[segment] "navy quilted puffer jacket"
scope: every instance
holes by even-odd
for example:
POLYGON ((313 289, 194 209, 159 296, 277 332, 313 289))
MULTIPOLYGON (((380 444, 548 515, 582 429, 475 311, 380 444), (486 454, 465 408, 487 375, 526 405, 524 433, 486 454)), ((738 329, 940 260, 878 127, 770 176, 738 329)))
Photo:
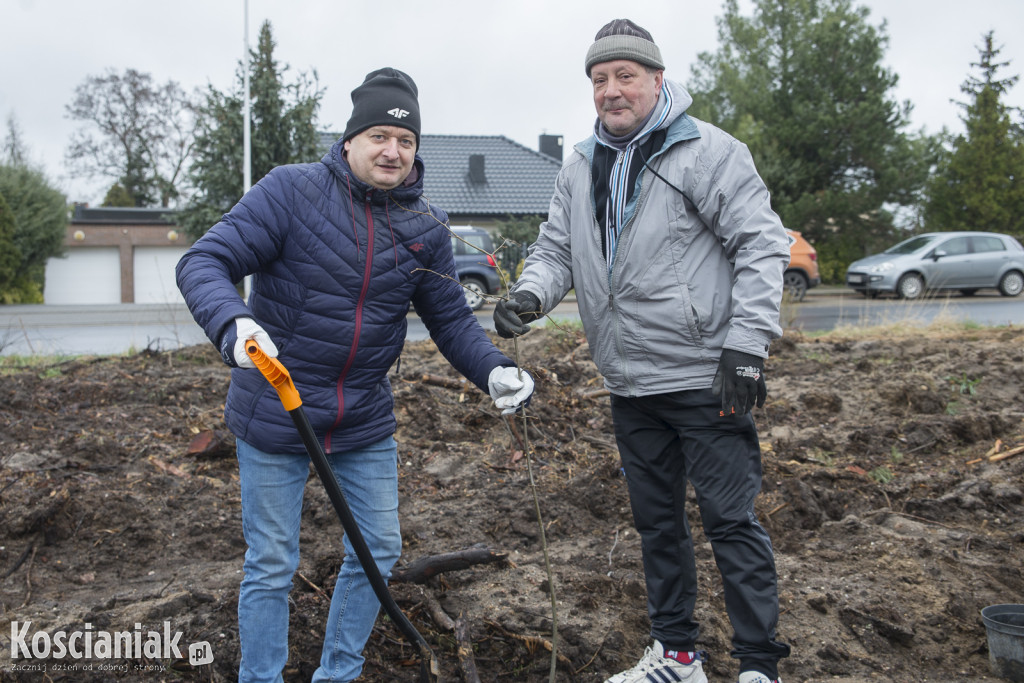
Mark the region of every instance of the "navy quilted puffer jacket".
MULTIPOLYGON (((319 163, 282 166, 272 170, 184 255, 176 267, 177 282, 195 319, 218 348, 226 334, 233 338, 235 317, 252 317, 271 337, 302 398, 304 409, 326 452, 338 452, 371 444, 395 432, 393 397, 387 373, 403 349, 410 303, 424 322, 438 348, 453 366, 486 393, 488 373, 496 367, 514 365, 489 339, 466 304, 462 287, 458 284, 445 213, 422 199, 423 162, 418 156, 406 184, 389 192, 372 188, 352 175, 339 140, 319 163), (253 274, 249 307, 240 299, 234 284, 253 274)), ((305 453, 294 425, 273 388, 257 370, 233 368, 225 409, 226 424, 236 436, 269 453, 305 453)))

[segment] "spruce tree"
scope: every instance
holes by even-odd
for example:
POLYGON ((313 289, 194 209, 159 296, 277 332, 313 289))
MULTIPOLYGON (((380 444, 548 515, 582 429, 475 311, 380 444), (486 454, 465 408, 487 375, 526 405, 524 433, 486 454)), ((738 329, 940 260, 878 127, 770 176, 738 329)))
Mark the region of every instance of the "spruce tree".
POLYGON ((881 63, 888 43, 884 22, 879 28, 869 23, 869 11, 846 0, 754 0, 752 15, 741 14, 737 0, 725 1, 725 15, 719 19, 719 51, 700 55, 689 86, 694 99, 690 113, 726 130, 747 144, 772 196, 773 206, 787 227, 801 231, 817 247, 824 280, 840 280, 847 264, 873 246, 888 246, 894 234, 894 209, 915 204, 926 179, 934 145, 927 136, 907 134, 911 104, 893 99, 898 76, 881 63))
MULTIPOLYGON (((289 67, 280 67, 274 56, 274 44, 270 22, 264 22, 260 30, 257 48, 250 53, 250 89, 251 177, 254 184, 277 165, 313 161, 316 157, 316 119, 323 92, 319 87, 315 71, 310 75, 302 74, 293 82, 285 82, 284 77, 289 67)), ((191 179, 196 191, 186 209, 179 214, 178 222, 190 236, 199 237, 239 200, 243 193, 243 102, 244 75, 239 64, 234 92, 223 93, 210 86, 199 110, 199 127, 193 154, 191 179)))
POLYGON ((972 230, 1002 232, 1024 239, 1024 148, 1024 137, 1020 123, 1014 123, 1012 116, 1021 114, 1002 102, 1005 96, 1018 80, 1018 75, 1000 78, 998 72, 1010 63, 997 61, 1000 49, 996 47, 992 31, 983 36, 983 45, 979 49, 979 61, 970 65, 980 70, 980 76, 969 76, 960 89, 969 99, 962 106, 965 132, 949 139, 948 152, 929 185, 925 220, 930 230, 972 230))

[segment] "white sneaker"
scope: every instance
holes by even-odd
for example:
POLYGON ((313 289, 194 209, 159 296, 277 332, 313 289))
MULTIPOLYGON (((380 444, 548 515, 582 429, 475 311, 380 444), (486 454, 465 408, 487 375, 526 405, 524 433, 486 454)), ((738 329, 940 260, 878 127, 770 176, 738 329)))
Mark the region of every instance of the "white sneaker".
POLYGON ((694 657, 691 664, 685 664, 673 658, 667 657, 663 646, 659 641, 655 640, 653 647, 648 647, 638 664, 632 668, 608 678, 604 683, 708 683, 702 668, 703 653, 692 653, 694 657))
POLYGON ((741 672, 738 679, 738 683, 782 683, 782 678, 770 679, 762 673, 754 671, 741 672))

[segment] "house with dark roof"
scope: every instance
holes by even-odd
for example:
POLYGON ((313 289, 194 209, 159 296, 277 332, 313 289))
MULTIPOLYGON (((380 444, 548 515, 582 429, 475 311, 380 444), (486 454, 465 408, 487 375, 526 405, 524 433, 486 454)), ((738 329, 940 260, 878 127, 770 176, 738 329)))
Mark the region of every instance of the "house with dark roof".
MULTIPOLYGON (((421 135, 419 154, 425 161, 424 195, 431 202, 447 212, 452 225, 470 225, 492 229, 499 220, 536 215, 546 218, 557 175, 562 163, 563 145, 562 136, 544 135, 539 136, 539 150, 533 150, 504 136, 464 135, 421 135)), ((322 132, 320 136, 320 149, 324 154, 342 134, 322 132)))

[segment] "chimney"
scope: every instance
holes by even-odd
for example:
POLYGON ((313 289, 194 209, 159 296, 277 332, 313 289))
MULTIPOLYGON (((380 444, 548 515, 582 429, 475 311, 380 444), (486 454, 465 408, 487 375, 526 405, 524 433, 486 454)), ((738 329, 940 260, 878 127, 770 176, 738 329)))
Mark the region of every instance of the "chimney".
POLYGON ((563 159, 563 137, 554 135, 544 134, 539 135, 539 152, 562 162, 563 159))
POLYGON ((486 183, 485 162, 485 156, 482 154, 471 154, 469 157, 469 180, 475 184, 481 184, 486 183))

